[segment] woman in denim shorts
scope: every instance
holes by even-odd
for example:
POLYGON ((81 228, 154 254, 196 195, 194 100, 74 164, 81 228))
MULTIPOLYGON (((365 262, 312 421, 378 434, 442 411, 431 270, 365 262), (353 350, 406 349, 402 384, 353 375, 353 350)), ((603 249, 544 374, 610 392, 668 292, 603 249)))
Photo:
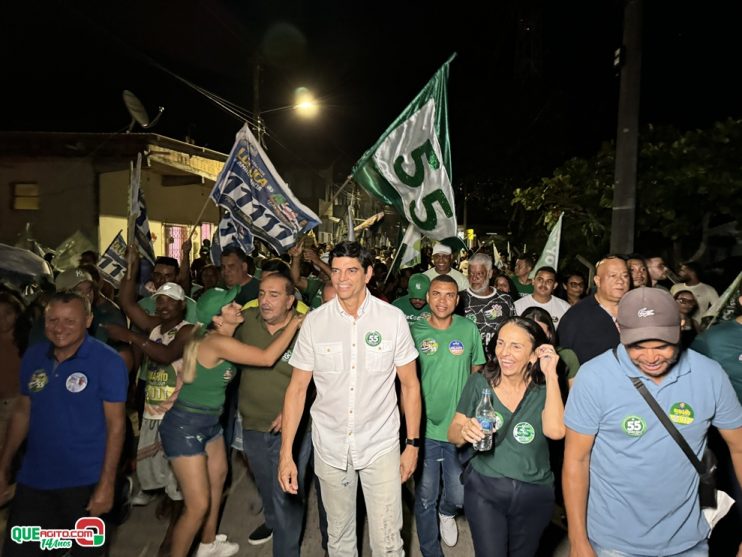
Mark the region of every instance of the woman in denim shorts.
POLYGON ((183 374, 184 385, 173 408, 167 412, 160 427, 160 435, 163 449, 171 464, 184 498, 185 508, 174 529, 171 553, 172 557, 185 557, 199 528, 203 526, 201 542, 195 557, 227 556, 236 554, 239 549, 238 544, 227 541, 226 536, 216 534, 217 520, 227 468, 226 451, 219 419, 224 405, 226 387, 235 374, 235 364, 271 367, 283 354, 288 347, 302 319, 296 316, 270 346, 264 350, 244 344, 233 338, 234 331, 243 321, 240 304, 233 302, 240 289, 235 287, 230 290, 215 288, 206 292, 199 298, 197 307, 199 324, 194 332, 194 337, 185 348, 183 374))

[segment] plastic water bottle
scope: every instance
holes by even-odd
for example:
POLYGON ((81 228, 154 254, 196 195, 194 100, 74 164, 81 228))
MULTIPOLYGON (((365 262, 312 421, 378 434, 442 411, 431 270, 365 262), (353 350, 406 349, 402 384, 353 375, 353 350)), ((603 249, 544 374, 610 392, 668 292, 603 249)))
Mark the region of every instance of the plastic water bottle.
POLYGON ((473 445, 475 450, 480 451, 488 451, 492 449, 493 443, 493 435, 495 431, 496 415, 492 403, 492 394, 489 388, 482 389, 482 398, 477 406, 475 415, 483 430, 485 435, 483 439, 473 445))

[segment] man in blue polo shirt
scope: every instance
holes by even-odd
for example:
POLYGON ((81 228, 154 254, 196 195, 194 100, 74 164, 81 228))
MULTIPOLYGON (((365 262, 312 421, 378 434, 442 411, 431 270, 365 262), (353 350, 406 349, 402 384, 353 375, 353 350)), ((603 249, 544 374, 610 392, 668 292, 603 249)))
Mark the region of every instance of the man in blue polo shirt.
MULTIPOLYGON (((125 432, 125 403, 127 391, 127 370, 121 357, 111 348, 89 336, 86 331, 93 319, 89 301, 73 291, 54 294, 45 311, 45 333, 49 341, 32 346, 24 355, 21 366, 21 393, 9 423, 6 443, 0 455, 0 498, 7 500, 10 462, 25 438, 27 444, 8 521, 3 554, 8 557, 42 554, 40 541, 26 541, 17 535, 16 526, 38 526, 42 528, 73 529, 80 517, 98 517, 113 507, 115 479, 125 432)), ((104 552, 105 528, 101 523, 97 531, 104 536, 88 543, 71 542, 70 555, 98 555, 104 552)))
POLYGON ((729 447, 739 477, 742 473, 742 409, 728 378, 718 363, 692 350, 682 350, 680 346, 680 316, 677 304, 669 293, 661 289, 641 287, 627 293, 619 302, 617 318, 621 343, 615 351, 608 350, 582 366, 569 396, 565 413, 567 429, 563 475, 563 486, 572 555, 702 556, 708 554, 707 537, 710 529, 702 514, 698 494, 699 477, 696 470, 632 383, 632 378, 639 378, 700 459, 705 447, 709 426, 716 426, 729 447))

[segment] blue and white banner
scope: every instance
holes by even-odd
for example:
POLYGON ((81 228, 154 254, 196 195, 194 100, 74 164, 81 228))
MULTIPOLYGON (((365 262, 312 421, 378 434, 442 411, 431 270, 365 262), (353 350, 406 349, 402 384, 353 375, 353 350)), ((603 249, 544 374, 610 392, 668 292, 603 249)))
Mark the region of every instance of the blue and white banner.
POLYGON ((295 197, 286 182, 282 179, 249 129, 246 123, 236 136, 236 141, 226 162, 216 181, 211 197, 214 202, 228 211, 234 224, 238 224, 263 241, 279 254, 283 254, 296 243, 299 238, 321 223, 319 217, 295 197))
POLYGON ((253 235, 248 228, 244 227, 241 223, 232 218, 229 213, 225 213, 220 222, 218 227, 216 241, 220 254, 223 249, 230 245, 235 245, 241 248, 247 255, 251 254, 254 248, 253 235))
POLYGON ((154 265, 155 258, 144 196, 140 186, 141 176, 142 155, 138 152, 136 165, 131 167, 130 193, 130 223, 129 238, 138 249, 139 253, 153 265, 154 265))
POLYGON ((102 255, 97 266, 102 275, 118 289, 121 281, 126 274, 127 264, 125 252, 126 252, 127 244, 120 230, 111 243, 102 255))

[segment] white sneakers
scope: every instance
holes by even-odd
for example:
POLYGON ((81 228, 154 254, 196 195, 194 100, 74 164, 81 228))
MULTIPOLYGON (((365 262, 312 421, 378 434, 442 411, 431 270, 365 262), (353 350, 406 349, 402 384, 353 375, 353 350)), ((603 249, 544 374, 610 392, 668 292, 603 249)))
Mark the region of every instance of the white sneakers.
POLYGON ((439 513, 439 527, 441 539, 447 546, 451 547, 455 546, 458 540, 458 529, 454 516, 447 516, 439 513))
POLYGON ((239 550, 239 544, 227 541, 227 536, 223 534, 218 534, 213 542, 208 544, 200 543, 198 549, 194 557, 229 557, 236 554, 239 550))
POLYGON ((149 504, 155 497, 155 495, 145 492, 140 489, 131 499, 131 504, 134 506, 145 506, 149 504))

